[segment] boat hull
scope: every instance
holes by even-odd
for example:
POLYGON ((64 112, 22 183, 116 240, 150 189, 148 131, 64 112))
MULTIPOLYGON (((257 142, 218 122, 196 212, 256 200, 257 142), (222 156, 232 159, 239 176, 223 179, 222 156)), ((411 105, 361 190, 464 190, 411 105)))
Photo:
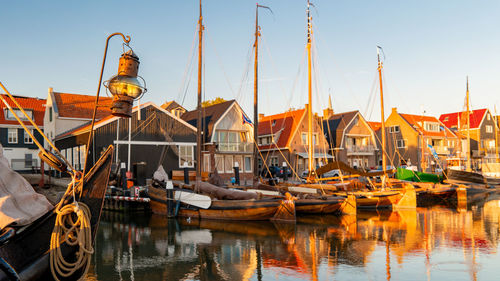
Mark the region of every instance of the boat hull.
MULTIPOLYGON (((258 200, 253 199, 249 200, 213 200, 211 205, 208 209, 204 209, 190 206, 181 206, 178 211, 178 216, 183 217, 187 217, 203 219, 228 220, 243 220, 247 221, 258 220, 266 220, 270 219, 274 216, 280 205, 282 200, 270 199, 266 199, 258 200)), ((167 194, 165 189, 150 187, 149 192, 150 200, 150 206, 153 213, 164 215, 167 215, 167 194)))
MULTIPOLYGON (((34 222, 18 233, 5 244, 0 246, 0 257, 10 264, 12 268, 16 271, 22 280, 37 280, 41 278, 45 280, 52 279, 49 267, 49 248, 52 231, 54 227, 56 216, 55 209, 34 222)), ((112 161, 113 149, 111 145, 87 174, 85 177, 81 196, 78 201, 86 204, 89 208, 91 212, 91 220, 92 240, 94 240, 100 219, 112 161)), ((74 254, 76 248, 70 247, 63 243, 61 246, 64 257, 69 257, 74 254)), ((7 276, 0 270, 0 280, 9 280, 7 276)))

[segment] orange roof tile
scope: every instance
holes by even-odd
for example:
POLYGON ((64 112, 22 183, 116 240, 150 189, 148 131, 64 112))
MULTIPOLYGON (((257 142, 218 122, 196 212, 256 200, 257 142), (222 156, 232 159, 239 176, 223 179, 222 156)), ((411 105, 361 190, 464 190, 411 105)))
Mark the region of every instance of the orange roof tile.
POLYGON ((377 132, 381 127, 381 122, 369 121, 367 122, 370 127, 371 127, 373 131, 377 132))
MULTIPOLYGON (((306 111, 305 109, 290 111, 282 113, 263 117, 259 120, 258 131, 258 136, 269 135, 274 134, 281 131, 279 138, 275 140, 276 144, 279 148, 284 148, 288 146, 289 140, 292 136, 292 135, 306 111)), ((274 149, 277 147, 273 144, 269 145, 259 145, 259 149, 274 149)))
MULTIPOLYGON (((73 94, 53 92, 58 113, 60 117, 78 118, 85 119, 91 119, 94 110, 95 96, 87 95, 73 94)), ((111 110, 112 98, 99 96, 99 106, 97 112, 96 118, 99 119, 103 118, 111 114, 111 110)))
MULTIPOLYGON (((33 118, 35 122, 38 126, 43 126, 43 121, 44 117, 45 107, 46 100, 37 98, 29 97, 13 96, 23 109, 28 110, 33 110, 33 118)), ((8 110, 4 103, 0 101, 0 108, 3 110, 0 110, 0 124, 13 125, 19 125, 16 119, 6 119, 5 114, 6 110, 8 110)), ((1 95, 8 103, 12 108, 17 108, 13 101, 6 95, 1 95)), ((24 124, 30 125, 29 121, 23 121, 24 124)))
POLYGON ((431 116, 416 115, 410 114, 405 114, 399 113, 401 117, 402 117, 416 130, 426 136, 447 137, 455 137, 456 135, 447 127, 436 118, 431 116), (440 132, 432 132, 424 130, 421 125, 421 122, 429 122, 438 123, 440 127, 440 132))

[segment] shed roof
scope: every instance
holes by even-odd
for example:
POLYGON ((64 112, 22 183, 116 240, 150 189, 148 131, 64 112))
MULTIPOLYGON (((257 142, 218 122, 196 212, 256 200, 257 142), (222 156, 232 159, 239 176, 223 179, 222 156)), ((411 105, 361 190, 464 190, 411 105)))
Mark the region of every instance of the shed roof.
MULTIPOLYGON (((72 94, 67 93, 53 92, 54 99, 55 105, 55 109, 58 113, 60 117, 76 118, 83 119, 91 119, 93 114, 95 101, 95 96, 88 95, 72 94)), ((112 98, 108 97, 99 97, 99 106, 97 110, 96 118, 99 119, 103 118, 111 114, 111 110, 112 98)))

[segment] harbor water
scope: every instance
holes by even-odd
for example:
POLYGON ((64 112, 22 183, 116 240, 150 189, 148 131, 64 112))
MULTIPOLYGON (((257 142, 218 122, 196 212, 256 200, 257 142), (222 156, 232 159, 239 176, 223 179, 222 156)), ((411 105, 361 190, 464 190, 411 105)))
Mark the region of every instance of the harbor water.
POLYGON ((386 211, 360 212, 355 216, 313 216, 299 217, 296 224, 265 222, 237 222, 198 220, 191 218, 168 219, 164 216, 104 212, 99 228, 91 267, 86 280, 291 280, 500 280, 499 234, 500 230, 500 197, 494 197, 477 205, 461 209, 448 206, 438 206, 391 212, 386 211))

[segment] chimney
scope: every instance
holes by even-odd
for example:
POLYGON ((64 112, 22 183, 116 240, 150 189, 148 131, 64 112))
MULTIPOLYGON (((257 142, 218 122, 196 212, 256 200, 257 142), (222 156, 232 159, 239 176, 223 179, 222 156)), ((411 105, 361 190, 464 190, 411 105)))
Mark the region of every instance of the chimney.
POLYGON ((397 107, 393 107, 392 109, 392 113, 397 113, 397 107))
POLYGON ((53 93, 53 89, 54 88, 50 87, 48 89, 48 94, 51 95, 49 94, 53 93))
POLYGON ((258 120, 260 121, 265 115, 263 113, 259 113, 258 116, 258 120))

